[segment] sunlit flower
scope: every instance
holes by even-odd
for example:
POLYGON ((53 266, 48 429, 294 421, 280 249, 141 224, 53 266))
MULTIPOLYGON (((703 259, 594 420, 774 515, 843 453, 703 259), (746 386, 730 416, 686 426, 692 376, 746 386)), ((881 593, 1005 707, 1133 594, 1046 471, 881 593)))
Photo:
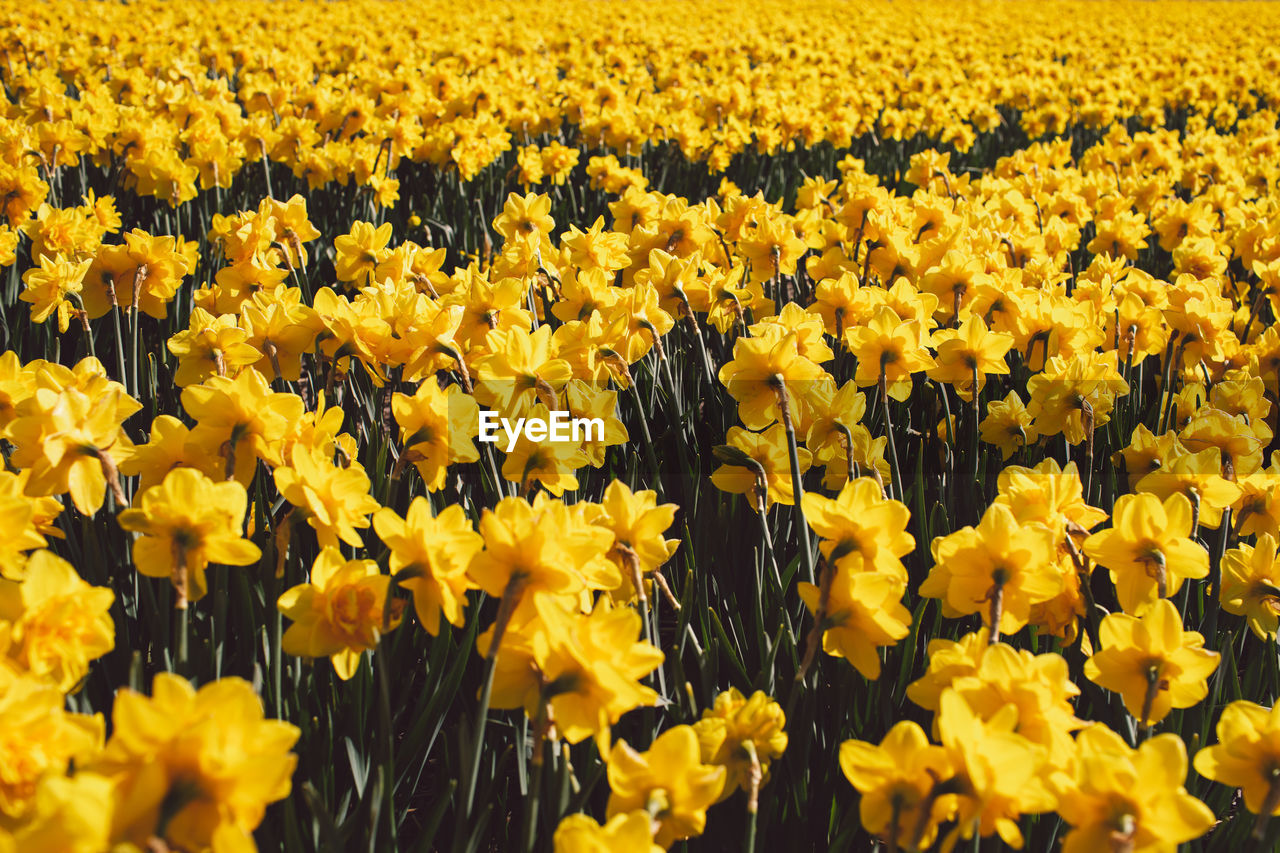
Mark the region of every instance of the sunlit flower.
POLYGON ((786 721, 781 707, 765 693, 757 691, 747 698, 734 687, 716 696, 712 707, 704 711, 701 719, 692 725, 698 737, 703 763, 724 766, 729 771, 722 799, 740 787, 752 796, 767 777, 770 763, 785 751, 788 739, 784 729, 786 721))
POLYGON ((1084 554, 1110 570, 1121 606, 1130 614, 1141 615, 1155 600, 1177 593, 1185 579, 1205 577, 1209 572, 1208 553, 1190 537, 1192 526, 1192 507, 1184 496, 1175 493, 1162 502, 1152 495, 1122 495, 1115 503, 1112 527, 1092 535, 1083 543, 1084 554))
POLYGON ((946 536, 935 538, 932 548, 935 565, 920 589, 921 596, 943 599, 945 616, 978 612, 995 636, 1016 632, 1026 624, 1033 605, 1052 599, 1062 588, 1062 578, 1054 568, 1056 547, 1052 530, 1038 523, 1019 524, 1008 506, 994 504, 986 510, 978 527, 966 527, 946 536))
POLYGON ((174 468, 161 483, 142 492, 137 499, 137 506, 123 511, 118 518, 121 528, 142 534, 134 541, 132 555, 137 570, 150 577, 170 578, 177 594, 176 607, 185 609, 188 601, 200 600, 207 591, 206 568, 211 563, 238 566, 248 565, 261 558, 258 546, 241 537, 248 498, 244 488, 234 481, 215 483, 193 468, 174 468))
POLYGON ((452 625, 462 627, 467 591, 476 587, 466 572, 471 560, 484 544, 460 506, 452 505, 433 516, 429 500, 420 496, 412 501, 403 519, 390 508, 380 508, 373 517, 373 526, 378 536, 391 551, 390 569, 398 585, 412 592, 417 616, 424 628, 433 636, 439 633, 441 616, 452 625))
POLYGON ((916 723, 904 720, 897 723, 891 728, 879 745, 859 740, 848 740, 841 744, 839 754, 840 767, 846 778, 860 793, 859 812, 862 825, 869 833, 890 840, 901 849, 909 844, 920 827, 918 840, 921 848, 928 848, 935 838, 937 826, 954 808, 954 795, 930 796, 936 782, 952 775, 951 761, 943 747, 930 744, 925 733, 916 723))
POLYGON ((1104 725, 1094 724, 1077 734, 1074 773, 1053 777, 1059 800, 1058 813, 1073 827, 1064 840, 1063 853, 1083 853, 1120 847, 1135 851, 1168 851, 1207 832, 1215 821, 1211 809, 1186 791, 1187 755, 1182 739, 1174 734, 1159 734, 1133 749, 1104 725))
POLYGON ((1112 614, 1103 619, 1100 630, 1101 649, 1086 661, 1084 671, 1089 679, 1104 688, 1120 694, 1127 710, 1144 728, 1165 718, 1172 709, 1190 707, 1201 701, 1208 692, 1207 679, 1218 666, 1220 654, 1204 649, 1204 637, 1196 632, 1183 631, 1180 614, 1170 601, 1162 599, 1155 602, 1141 619, 1122 613, 1112 614))
POLYGON ((345 560, 337 548, 324 548, 312 565, 309 582, 295 586, 283 593, 277 602, 278 610, 292 621, 282 639, 282 648, 286 653, 306 657, 329 657, 339 678, 345 681, 353 676, 364 651, 375 648, 384 629, 394 629, 399 623, 399 611, 386 612, 385 605, 390 577, 382 573, 373 560, 345 560), (390 625, 383 622, 389 615, 390 625))
POLYGON ((252 833, 263 819, 267 805, 289 795, 296 757, 289 751, 298 739, 300 730, 287 722, 265 719, 261 701, 247 681, 232 676, 204 685, 198 691, 180 677, 161 672, 153 681, 151 698, 127 689, 117 692, 112 717, 112 736, 94 770, 112 779, 115 809, 111 817, 112 839, 144 848, 155 837, 168 846, 189 849, 253 849, 252 833))
POLYGON ((26 565, 25 577, 21 583, 0 579, 0 619, 9 622, 7 642, 0 640, 0 646, 7 645, 9 658, 32 675, 47 679, 64 692, 72 690, 86 676, 91 661, 111 651, 115 642, 115 625, 109 611, 116 598, 112 589, 90 585, 80 578, 69 563, 49 551, 41 550, 31 555, 26 565))
POLYGON ((1280 624, 1280 564, 1277 560, 1277 542, 1271 534, 1260 535, 1255 546, 1244 544, 1224 552, 1221 563, 1222 578, 1220 596, 1223 609, 1229 613, 1245 616, 1249 627, 1257 637, 1264 640, 1274 637, 1280 624))
POLYGON ((652 842, 652 819, 646 811, 639 809, 631 812, 617 814, 602 826, 586 814, 576 814, 565 816, 557 827, 553 840, 555 853, 660 853, 664 848, 652 842))
POLYGON ((1274 815, 1280 811, 1280 717, 1275 708, 1268 708, 1249 701, 1238 700, 1229 704, 1223 711, 1216 728, 1218 744, 1201 749, 1194 757, 1194 767, 1199 774, 1222 784, 1241 789, 1247 809, 1256 814, 1274 815))
POLYGON ((646 753, 638 753, 621 739, 614 745, 608 757, 608 779, 611 790, 608 807, 609 817, 639 809, 649 811, 657 825, 654 842, 668 848, 674 841, 700 835, 706 826, 706 810, 716 802, 725 784, 727 773, 724 767, 703 765, 701 761, 697 736, 690 726, 677 726, 659 735, 646 753))

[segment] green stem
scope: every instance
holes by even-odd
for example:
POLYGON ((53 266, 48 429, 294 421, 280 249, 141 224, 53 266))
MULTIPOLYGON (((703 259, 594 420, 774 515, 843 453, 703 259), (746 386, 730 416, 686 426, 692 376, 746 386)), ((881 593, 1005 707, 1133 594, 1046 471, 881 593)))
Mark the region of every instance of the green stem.
MULTIPOLYGON (((88 316, 84 309, 83 303, 78 294, 70 293, 67 295, 68 299, 76 308, 75 313, 80 323, 86 342, 89 355, 96 358, 95 346, 88 316)), ((56 339, 59 345, 60 345, 60 339, 56 339)), ((17 268, 15 263, 12 268, 17 268)), ((3 317, 2 312, 0 312, 0 317, 3 317)))
MULTIPOLYGON (((762 467, 757 474, 759 485, 757 486, 756 513, 761 527, 763 550, 762 561, 766 561, 771 569, 778 602, 785 601, 785 592, 775 553, 767 517, 767 500, 765 496, 763 481, 764 477, 762 467)), ((790 647, 794 658, 796 645, 793 627, 788 610, 783 606, 779 608, 790 643, 790 647)), ((758 622, 763 624, 763 585, 761 581, 757 586, 755 606, 758 622)), ((763 564, 759 574, 763 575, 763 564)))
POLYGON ((265 141, 260 139, 259 144, 262 155, 263 170, 267 193, 268 197, 274 200, 275 196, 273 191, 269 165, 269 159, 267 153, 265 141))
MULTIPOLYGON (((373 664, 377 673, 379 692, 379 710, 380 724, 384 734, 384 776, 387 781, 384 790, 386 800, 383 811, 387 816, 391 842, 390 849, 397 849, 397 825, 394 804, 395 756, 394 747, 394 734, 391 721, 391 705, 389 685, 386 671, 389 658, 389 651, 385 649, 385 633, 379 641, 379 649, 383 654, 375 654, 373 664)), ((389 589, 388 598, 393 594, 389 589)))
POLYGON ((223 626, 227 625, 227 608, 228 604, 227 585, 230 579, 221 573, 213 582, 214 612, 210 630, 211 638, 210 646, 212 670, 215 679, 220 679, 222 675, 223 648, 227 643, 226 633, 223 626))
MULTIPOLYGON (((127 387, 128 379, 125 360, 125 350, 123 330, 119 313, 123 310, 119 305, 113 305, 111 311, 116 347, 116 354, 117 368, 119 375, 119 382, 127 387)), ((112 289, 114 302, 114 285, 109 285, 112 289)))
POLYGON ((136 301, 137 295, 137 289, 135 285, 135 304, 130 308, 131 324, 131 333, 129 367, 129 375, 130 379, 129 392, 136 398, 141 397, 138 385, 138 369, 139 329, 140 323, 136 301))
POLYGON ((980 453, 980 431, 981 411, 979 389, 979 373, 976 363, 972 369, 972 402, 973 430, 971 443, 972 457, 972 470, 975 486, 979 485, 980 453))
POLYGON ((901 501, 904 494, 898 462, 898 457, 890 412, 886 378, 882 367, 879 379, 879 395, 883 409, 885 427, 891 459, 891 481, 896 494, 892 496, 901 501))
POLYGON ((467 765, 468 773, 465 782, 465 792, 464 807, 459 814, 461 822, 459 828, 460 834, 473 816, 474 799, 495 671, 498 652, 504 634, 525 587, 526 577, 518 571, 510 577, 504 590, 493 629, 493 634, 485 660, 485 667, 479 704, 473 729, 474 733, 470 759, 467 765))
POLYGON ((628 377, 630 389, 640 423, 646 459, 652 473, 655 490, 660 501, 665 501, 665 491, 663 487, 660 470, 646 416, 642 399, 639 393, 634 377, 628 377))
POLYGON ((536 727, 541 731, 536 735, 539 739, 533 748, 536 760, 532 762, 529 795, 526 801, 523 816, 523 849, 528 853, 534 850, 537 833, 537 816, 543 783, 544 769, 541 757, 547 746, 542 730, 546 727, 541 724, 536 727))
POLYGON ((1219 541, 1210 561, 1209 588, 1205 606, 1207 610, 1205 622, 1204 636, 1211 649, 1217 646, 1216 634, 1221 603, 1221 562, 1229 543, 1231 528, 1231 516, 1233 510, 1229 507, 1224 509, 1219 528, 1219 541))
POLYGON ((189 676, 188 668, 189 646, 189 627, 190 611, 188 606, 178 607, 178 619, 175 624, 175 653, 174 666, 177 673, 184 676, 189 676))
POLYGON ((775 378, 784 428, 787 436, 793 499, 798 523, 801 552, 808 582, 816 584, 816 572, 809 530, 802 506, 803 486, 798 454, 798 444, 791 409, 789 394, 780 375, 775 378))
POLYGON ((1169 419, 1173 408, 1172 369, 1173 363, 1181 348, 1177 343, 1178 334, 1176 333, 1171 337, 1168 347, 1163 372, 1163 379, 1161 389, 1164 399, 1163 413, 1158 410, 1160 417, 1157 435, 1162 435, 1167 431, 1169 419))

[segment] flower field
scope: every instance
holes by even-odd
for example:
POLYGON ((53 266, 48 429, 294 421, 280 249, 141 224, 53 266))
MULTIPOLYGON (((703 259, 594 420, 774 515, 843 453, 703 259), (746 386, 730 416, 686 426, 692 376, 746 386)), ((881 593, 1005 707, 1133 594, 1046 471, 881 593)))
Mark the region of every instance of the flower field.
POLYGON ((0 2, 0 853, 248 851, 1063 850, 1067 853, 1280 850, 1280 437, 1280 9, 1264 4, 792 2, 344 2, 0 2))

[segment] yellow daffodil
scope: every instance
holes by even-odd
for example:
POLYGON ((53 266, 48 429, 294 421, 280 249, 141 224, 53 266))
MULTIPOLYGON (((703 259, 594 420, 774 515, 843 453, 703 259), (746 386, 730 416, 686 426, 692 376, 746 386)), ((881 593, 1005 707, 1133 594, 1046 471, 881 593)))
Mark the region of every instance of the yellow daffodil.
POLYGON ((433 517, 429 500, 420 496, 412 501, 403 519, 390 508, 381 508, 373 515, 373 526, 378 536, 391 551, 390 567, 397 584, 413 593, 415 610, 422 625, 433 637, 439 634, 441 616, 452 625, 462 627, 467 591, 476 587, 466 572, 471 560, 484 544, 459 505, 449 506, 433 517))
POLYGON ((33 807, 38 808, 39 783, 42 778, 66 776, 72 760, 82 766, 96 756, 103 746, 104 726, 101 715, 76 714, 65 711, 63 692, 48 680, 31 675, 19 675, 0 668, 0 755, 4 755, 4 768, 0 773, 0 814, 6 824, 26 818, 33 807))
POLYGON ((174 468, 161 483, 142 492, 137 499, 137 506, 123 511, 118 519, 121 528, 141 534, 134 542, 132 554, 135 567, 146 576, 172 579, 177 594, 176 607, 185 609, 188 601, 199 600, 207 591, 205 572, 209 563, 237 566, 249 565, 262 557, 259 548, 241 536, 248 497, 243 487, 233 481, 215 483, 199 472, 188 468, 174 468))
POLYGON ((1007 706, 985 720, 972 709, 964 697, 953 690, 943 690, 937 723, 942 743, 956 772, 954 787, 959 793, 956 804, 956 826, 950 838, 966 838, 996 834, 1009 846, 1019 850, 1025 842, 1016 820, 1020 815, 1048 811, 1054 808, 1057 800, 1047 785, 1043 770, 1047 756, 1047 749, 1017 732, 1018 713, 1015 707, 1007 706))
POLYGON ((995 445, 1000 449, 1003 459, 1007 460, 1014 452, 1034 442, 1037 437, 1033 424, 1034 417, 1026 408, 1016 391, 1010 391, 1003 400, 993 401, 987 404, 986 414, 979 425, 981 440, 986 443, 995 445))
POLYGON ((15 448, 10 460, 13 467, 30 470, 25 493, 36 496, 69 493, 78 511, 91 516, 102 506, 109 485, 118 504, 124 503, 118 475, 118 463, 129 457, 133 446, 121 424, 142 407, 139 402, 127 394, 123 386, 107 378, 100 362, 95 359, 84 359, 72 370, 46 362, 35 371, 33 392, 15 406, 14 417, 5 432, 15 448))
POLYGON ((1152 494, 1124 495, 1117 499, 1113 512, 1113 526, 1090 536, 1083 544, 1084 554, 1109 569, 1121 605, 1127 612, 1137 615, 1146 612, 1152 603, 1177 592, 1185 579, 1206 577, 1209 570, 1207 552, 1189 537, 1192 530, 1192 506, 1182 494, 1174 493, 1162 502, 1152 494))
POLYGON ((9 622, 7 642, 9 658, 22 669, 36 676, 47 679, 63 691, 72 691, 86 675, 91 661, 111 651, 115 643, 115 625, 109 613, 116 596, 111 589, 91 585, 82 580, 69 563, 49 551, 42 550, 34 552, 27 562, 25 576, 21 583, 0 579, 0 619, 9 622))
POLYGON ((221 460, 211 459, 190 443, 190 429, 178 419, 169 415, 159 415, 151 422, 149 439, 146 443, 135 446, 131 455, 120 463, 119 468, 121 474, 139 477, 137 488, 140 492, 160 484, 169 472, 178 467, 192 468, 211 478, 223 479, 221 460))
POLYGON ((1224 478, 1221 453, 1216 448, 1208 448, 1198 452, 1189 452, 1170 460, 1158 470, 1150 472, 1136 481, 1134 491, 1152 494, 1163 500, 1175 494, 1183 495, 1193 507, 1192 521, 1198 526, 1218 528, 1224 510, 1240 499, 1242 491, 1238 485, 1224 478))
POLYGON ((167 350, 179 359, 174 382, 183 387, 201 382, 215 375, 221 376, 234 375, 240 368, 258 362, 264 355, 246 341, 250 335, 236 325, 236 318, 232 315, 215 316, 197 306, 192 311, 188 328, 170 338, 166 344, 167 350))
POLYGON ((577 597, 587 589, 615 589, 622 577, 606 554, 612 540, 611 532, 592 525, 573 513, 558 499, 547 499, 540 495, 532 505, 522 498, 504 498, 492 509, 485 510, 477 527, 485 546, 472 560, 468 571, 471 577, 483 591, 502 600, 488 654, 493 655, 500 648, 507 621, 519 614, 532 614, 535 598, 542 595, 577 597))
POLYGON ((920 850, 929 848, 935 839, 938 825, 954 810, 954 794, 939 796, 932 794, 937 782, 952 776, 951 760, 943 747, 930 744, 924 731, 914 722, 903 720, 894 724, 879 745, 859 740, 848 740, 841 744, 839 752, 840 767, 846 778, 860 792, 859 813, 863 828, 900 849, 907 848, 914 840, 920 850))
POLYGON ((266 378, 250 367, 241 371, 234 379, 215 376, 200 384, 188 386, 181 394, 182 406, 196 422, 190 433, 190 443, 207 457, 220 457, 224 463, 225 477, 233 477, 243 485, 250 483, 258 458, 274 466, 282 463, 280 443, 290 424, 300 419, 303 412, 302 400, 294 394, 270 391, 266 378))
POLYGON ((1162 599, 1151 606, 1141 619, 1122 613, 1111 614, 1102 621, 1100 632, 1101 649, 1086 661, 1084 670, 1086 677, 1103 688, 1119 693, 1129 713, 1145 728, 1164 719, 1173 708, 1188 708, 1200 702, 1208 692, 1207 679, 1217 667, 1221 655, 1204 649, 1204 638, 1200 633, 1183 631, 1180 617, 1172 602, 1162 599))
POLYGON ((613 543, 609 551, 610 558, 618 566, 622 584, 613 594, 616 601, 643 594, 644 576, 654 574, 673 556, 680 543, 677 539, 668 540, 663 535, 674 521, 677 508, 675 504, 657 504, 657 493, 651 490, 632 491, 623 481, 615 480, 606 488, 600 503, 601 514, 592 520, 593 524, 613 533, 613 543))
POLYGON ((786 721, 781 707, 765 693, 757 691, 747 698, 734 687, 716 696, 712 707, 705 710, 700 720, 692 725, 699 741, 703 764, 724 766, 728 771, 722 799, 741 787, 752 798, 747 807, 754 810, 754 801, 759 787, 768 777, 770 761, 782 757, 788 741, 784 728, 786 721))
POLYGON ((289 752, 299 737, 299 730, 287 722, 265 719, 262 703, 247 681, 230 676, 195 689, 185 679, 162 672, 153 681, 151 698, 127 689, 117 693, 112 714, 112 735, 100 759, 91 767, 112 781, 114 806, 110 824, 113 841, 143 847, 155 838, 168 846, 192 849, 253 849, 252 833, 262 821, 267 806, 289 795, 296 756, 289 752))
POLYGON ((284 463, 274 471, 274 479, 280 494, 315 531, 321 548, 336 547, 339 541, 358 547, 364 543, 357 529, 369 527, 369 514, 379 509, 379 504, 369 493, 370 481, 362 466, 352 459, 346 466, 336 464, 330 456, 296 443, 284 463))
POLYGON ((553 840, 554 853, 660 853, 664 848, 653 843, 652 832, 652 818, 645 810, 638 810, 630 812, 617 814, 602 826, 586 814, 575 814, 564 817, 556 829, 553 840))
POLYGON ((401 459, 416 466, 429 492, 444 488, 448 466, 455 463, 474 462, 480 457, 473 440, 479 431, 479 409, 475 399, 454 384, 443 390, 435 381, 424 381, 412 396, 398 393, 392 396, 392 412, 400 430, 404 446, 401 459))
POLYGON ((803 501, 806 521, 820 539, 819 551, 828 562, 840 569, 852 554, 860 555, 863 570, 875 571, 897 579, 905 586, 909 578, 901 560, 914 549, 915 540, 906 530, 910 514, 906 506, 895 500, 884 498, 882 487, 872 479, 864 477, 846 483, 834 500, 814 493, 804 494, 803 501))
POLYGON ((335 271, 339 281, 352 282, 358 285, 368 282, 376 266, 380 262, 392 235, 391 223, 385 223, 377 227, 370 222, 357 221, 352 224, 351 233, 336 238, 334 245, 336 254, 335 271))
MULTIPOLYGON (((712 471, 711 480, 721 491, 751 496, 750 506, 754 509, 767 508, 773 504, 794 505, 794 494, 789 463, 787 438, 782 424, 776 423, 762 433, 755 433, 736 427, 730 427, 725 442, 735 453, 733 457, 720 457, 725 463, 712 471)), ((811 456, 805 448, 798 448, 797 454, 802 474, 811 465, 811 456)))
POLYGON ((0 848, 7 850, 66 851, 70 853, 91 853, 111 847, 110 828, 113 809, 111 780, 97 773, 81 771, 72 776, 51 773, 43 775, 35 785, 31 808, 23 820, 0 830, 0 848))
POLYGON ((1280 813, 1280 717, 1275 708, 1268 708, 1243 699, 1231 703, 1224 709, 1216 727, 1218 743, 1202 749, 1195 755, 1194 764, 1197 773, 1222 784, 1241 789, 1247 810, 1255 814, 1267 817, 1280 813))
POLYGON ((645 753, 638 753, 621 739, 614 745, 608 757, 608 780, 612 792, 608 803, 608 815, 612 817, 639 809, 652 815, 656 825, 654 842, 664 848, 676 841, 702 834, 706 824, 706 810, 719 799, 728 773, 724 767, 703 765, 701 761, 697 735, 690 726, 677 726, 661 734, 645 753))
POLYGON ((1005 707, 1017 708, 1017 731, 1029 740, 1047 748, 1050 762, 1057 766, 1069 764, 1072 754, 1071 733, 1085 724, 1075 717, 1072 703, 1080 691, 1070 680, 1065 659, 1056 653, 1035 655, 1025 650, 1017 650, 1003 643, 994 643, 986 650, 973 673, 956 673, 947 685, 964 698, 973 712, 983 719, 991 719, 1005 707))
POLYGON ((878 679, 882 668, 878 648, 893 645, 910 633, 911 614, 900 602, 904 588, 903 583, 893 575, 878 572, 868 567, 859 553, 852 552, 837 566, 828 565, 823 574, 821 587, 802 582, 799 586, 800 597, 815 619, 815 631, 821 631, 822 648, 826 653, 847 659, 866 679, 878 679))
POLYGON ((791 417, 797 417, 797 401, 804 400, 813 386, 825 373, 820 366, 799 353, 797 334, 774 326, 761 337, 738 339, 734 346, 733 359, 724 365, 719 372, 719 379, 739 405, 739 417, 749 429, 762 430, 783 418, 782 405, 789 406, 791 417))
POLYGON ((22 301, 31 303, 31 322, 39 324, 56 315, 60 333, 68 330, 72 314, 77 311, 78 295, 82 288, 84 278, 93 260, 87 259, 77 263, 66 259, 60 253, 53 256, 41 256, 39 267, 31 269, 23 275, 24 290, 18 295, 22 301))
POLYGON ((286 653, 306 657, 329 657, 339 678, 345 681, 354 675, 364 651, 374 649, 383 631, 395 628, 399 622, 399 613, 392 610, 390 625, 384 625, 384 610, 390 577, 380 572, 376 563, 370 560, 346 560, 336 548, 324 548, 312 565, 309 582, 295 586, 283 593, 277 602, 278 610, 293 622, 282 637, 282 648, 286 653))
POLYGON ((1004 357, 1014 343, 1011 335, 989 331, 979 316, 970 316, 957 330, 941 330, 933 334, 933 342, 936 349, 936 365, 927 371, 929 377, 937 381, 949 383, 967 395, 973 394, 975 379, 980 392, 988 374, 1004 375, 1009 369, 1004 357))
POLYGON ((927 333, 916 320, 905 322, 889 306, 882 306, 865 325, 851 328, 845 332, 845 344, 858 361, 855 379, 859 387, 874 386, 883 380, 887 395, 898 401, 906 400, 911 390, 913 374, 935 368, 935 362, 926 349, 927 333))
POLYGON ((1262 534, 1254 546, 1244 544, 1224 552, 1221 564, 1222 579, 1220 594, 1222 607, 1226 612, 1246 617, 1249 627, 1257 637, 1264 640, 1275 637, 1280 620, 1280 564, 1277 560, 1277 542, 1271 534, 1262 534))
POLYGON ((1132 749, 1119 736, 1101 724, 1094 724, 1077 734, 1074 772, 1053 777, 1059 800, 1058 812, 1072 827, 1063 841, 1063 853, 1089 853, 1121 846, 1132 851, 1165 851, 1203 835, 1215 823, 1209 807, 1185 791, 1187 767, 1186 749, 1181 738, 1171 734, 1160 734, 1132 749))
POLYGON ((979 612, 995 638, 1019 630, 1027 623, 1033 605, 1052 599, 1062 588, 1062 578, 1054 566, 1056 547, 1052 530, 1039 523, 1020 524, 1006 505, 994 504, 986 510, 978 527, 965 527, 947 536, 935 538, 932 548, 935 565, 919 591, 922 596, 943 599, 945 616, 979 612))
MULTIPOLYGON (((601 750, 608 747, 611 727, 624 714, 637 707, 652 705, 659 699, 655 691, 639 682, 663 663, 664 653, 638 638, 641 632, 640 614, 628 608, 612 609, 604 599, 588 615, 572 611, 556 599, 541 597, 535 601, 534 618, 516 623, 497 652, 492 704, 496 708, 523 707, 541 735, 554 731, 572 744, 594 735, 601 750)), ((493 626, 478 639, 478 651, 487 657, 497 626, 493 626)))

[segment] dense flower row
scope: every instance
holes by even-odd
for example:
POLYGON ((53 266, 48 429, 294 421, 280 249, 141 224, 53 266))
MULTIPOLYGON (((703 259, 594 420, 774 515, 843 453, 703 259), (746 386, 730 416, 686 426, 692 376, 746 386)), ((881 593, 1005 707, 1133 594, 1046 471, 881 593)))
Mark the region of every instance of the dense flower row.
MULTIPOLYGON (((402 187, 393 174, 402 161, 435 164, 470 179, 506 152, 517 149, 521 183, 562 182, 579 155, 551 135, 629 155, 663 142, 719 172, 744 150, 769 155, 823 143, 843 148, 862 136, 889 143, 921 136, 967 152, 978 137, 1012 119, 1031 138, 1076 127, 1103 129, 1132 117, 1151 128, 1188 116, 1226 130, 1257 108, 1278 106, 1276 36, 1280 20, 1266 5, 1247 5, 1231 16, 1194 4, 1163 11, 1155 21, 1142 3, 1103 16, 1075 7, 958 7, 941 30, 923 6, 894 4, 868 6, 850 28, 847 9, 825 2, 763 4, 743 22, 734 3, 699 4, 696 14, 669 16, 656 7, 611 5, 608 30, 600 30, 593 4, 458 8, 450 4, 223 3, 212 9, 159 3, 107 6, 87 17, 74 1, 33 8, 16 2, 2 8, 8 90, 15 105, 0 131, 8 146, 30 150, 45 167, 115 164, 128 190, 178 204, 214 187, 230 188, 238 173, 266 159, 286 167, 313 189, 335 182, 366 187, 381 205, 394 203, 402 187), (1129 27, 1131 16, 1148 21, 1141 31, 1129 27), (390 29, 375 24, 390 15, 398 22, 390 29)), ((45 191, 36 163, 24 161, 0 175, 11 224, 45 191)))
POLYGON ((408 826, 430 847, 448 811, 454 845, 650 851, 726 830, 744 808, 748 848, 759 831, 846 843, 858 826, 804 829, 767 794, 843 774, 862 832, 902 851, 992 836, 1020 848, 1056 813, 1065 850, 1168 850, 1183 842, 1264 843, 1280 804, 1277 629, 1280 624, 1280 232, 1273 12, 1249 5, 1231 17, 1179 5, 1161 13, 1155 56, 1127 25, 1029 8, 976 9, 943 38, 913 5, 882 10, 849 40, 843 7, 765 5, 725 45, 723 5, 676 25, 647 7, 619 7, 613 35, 595 37, 587 11, 548 21, 546 7, 406 10, 401 31, 373 32, 382 3, 272 4, 111 6, 73 33, 74 3, 31 9, 0 38, 8 110, 0 120, 0 265, 8 269, 0 384, 0 850, 253 849, 264 828, 282 848, 394 845, 408 826), (778 200, 724 178, 710 198, 664 186, 639 154, 665 141, 719 173, 735 155, 917 138, 934 145, 884 169, 849 153, 778 200), (482 177, 505 187, 495 216, 462 184, 447 185, 481 229, 472 240, 405 207, 399 175, 482 177), (480 442, 481 412, 519 420, 563 412, 604 426, 570 442, 480 442), (1012 119, 1033 141, 974 171, 960 159, 1012 119), (285 52, 251 29, 295 25, 312 36, 285 52), (352 765, 295 776, 313 750, 352 765), (276 195, 271 164, 309 191, 276 195), (371 189, 361 208, 335 201, 351 183, 371 189), (427 672, 437 696, 393 689, 427 672), (356 736, 337 729, 349 702, 356 736), (831 41, 827 58, 799 45, 831 41))

